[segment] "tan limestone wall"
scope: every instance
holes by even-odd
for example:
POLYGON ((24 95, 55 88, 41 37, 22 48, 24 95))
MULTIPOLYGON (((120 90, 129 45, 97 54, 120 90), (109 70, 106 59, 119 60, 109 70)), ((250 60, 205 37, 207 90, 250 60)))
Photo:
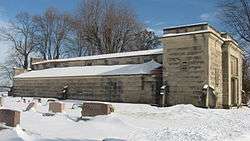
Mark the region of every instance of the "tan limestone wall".
POLYGON ((167 82, 170 87, 170 91, 167 100, 168 105, 183 104, 192 104, 198 106, 205 106, 205 102, 204 99, 201 99, 203 92, 202 91, 203 85, 208 83, 208 37, 209 33, 204 33, 200 34, 195 34, 180 36, 162 38, 162 42, 167 46, 164 49, 164 55, 163 59, 164 73, 163 78, 164 82, 167 82))
POLYGON ((229 94, 231 91, 230 87, 229 86, 230 84, 229 79, 230 81, 229 76, 229 62, 230 64, 229 59, 230 61, 229 56, 230 58, 229 52, 228 43, 224 43, 222 46, 223 56, 222 54, 223 60, 222 58, 223 63, 222 67, 223 73, 223 107, 229 107, 230 105, 229 98, 229 94))
MULTIPOLYGON (((241 98, 242 82, 242 65, 243 61, 242 58, 242 54, 235 44, 231 42, 229 45, 229 53, 230 55, 229 60, 230 58, 229 63, 229 78, 232 78, 233 77, 238 79, 238 93, 237 102, 239 106, 241 103, 242 98, 241 98), (232 58, 233 57, 237 58, 238 62, 238 75, 233 75, 232 72, 231 67, 231 63, 230 63, 232 58)), ((230 92, 229 95, 230 98, 232 96, 230 94, 233 92, 230 92)), ((232 100, 230 99, 229 102, 231 103, 232 100)), ((231 83, 229 86, 230 89, 231 85, 231 83)))
MULTIPOLYGON (((222 47, 223 41, 219 38, 213 34, 209 34, 208 42, 209 54, 209 86, 213 88, 214 88, 214 93, 216 97, 216 103, 215 103, 217 107, 222 107, 222 93, 223 87, 222 82, 223 84, 222 71, 222 47)), ((211 100, 213 100, 212 98, 211 100)))
POLYGON ((242 52, 235 41, 229 36, 224 33, 221 33, 209 25, 203 24, 194 26, 165 29, 165 33, 176 33, 163 37, 162 40, 166 47, 164 50, 163 61, 164 66, 163 70, 164 70, 163 80, 170 85, 170 92, 167 100, 169 105, 172 105, 186 103, 192 104, 198 106, 204 106, 204 103, 209 103, 209 106, 215 105, 217 108, 234 106, 236 105, 232 105, 232 101, 237 100, 237 105, 240 105, 241 101, 242 79, 242 52), (205 84, 209 84, 210 87, 214 88, 214 97, 209 96, 205 101, 200 99, 200 95, 206 95, 205 91, 200 91, 205 84), (233 100, 231 95, 231 78, 239 80, 236 87, 238 96, 233 100), (238 62, 238 74, 233 76, 231 69, 231 62, 232 58, 237 58, 238 62), (177 34, 179 33, 188 33, 186 34, 177 34))
POLYGON ((15 95, 20 96, 26 96, 49 97, 60 97, 64 86, 68 84, 68 94, 70 99, 96 100, 101 101, 127 102, 136 103, 148 103, 152 104, 157 102, 155 101, 156 97, 156 89, 159 89, 157 85, 158 80, 151 75, 133 75, 129 76, 110 76, 100 77, 102 76, 94 77, 72 77, 50 78, 43 78, 21 79, 14 79, 14 87, 13 91, 15 95))
POLYGON ((242 53, 241 51, 234 42, 229 41, 225 41, 223 45, 223 103, 224 107, 236 106, 231 104, 233 103, 233 100, 235 100, 237 101, 237 105, 240 105, 242 102, 241 89, 242 91, 242 61, 243 63, 242 57, 242 53), (237 95, 236 99, 233 99, 232 100, 232 95, 231 86, 232 88, 231 80, 232 78, 237 79, 238 82, 237 87, 238 90, 237 91, 238 95, 237 95), (232 74, 231 58, 232 59, 235 58, 238 60, 238 75, 236 75, 232 74))

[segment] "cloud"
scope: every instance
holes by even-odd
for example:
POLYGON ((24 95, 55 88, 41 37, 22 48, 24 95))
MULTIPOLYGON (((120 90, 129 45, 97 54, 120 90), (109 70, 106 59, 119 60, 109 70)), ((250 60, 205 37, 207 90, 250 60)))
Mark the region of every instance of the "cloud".
POLYGON ((218 10, 213 12, 208 13, 204 13, 200 15, 200 19, 203 21, 214 22, 216 21, 216 17, 218 16, 219 12, 218 10))
POLYGON ((208 21, 212 18, 211 17, 210 13, 204 13, 200 15, 200 19, 204 21, 208 21))
POLYGON ((165 24, 165 22, 159 22, 154 25, 155 26, 161 26, 165 24))
POLYGON ((147 26, 147 30, 150 31, 154 32, 157 36, 162 36, 163 34, 163 26, 164 26, 166 22, 154 20, 146 20, 145 22, 147 26))
POLYGON ((145 20, 144 23, 151 26, 161 26, 165 24, 165 22, 159 21, 161 22, 157 22, 153 20, 145 20))
POLYGON ((151 20, 150 20, 143 21, 147 24, 151 23, 151 20))
POLYGON ((150 31, 154 32, 157 36, 162 36, 163 34, 163 30, 161 29, 155 29, 148 27, 147 26, 147 30, 150 31))

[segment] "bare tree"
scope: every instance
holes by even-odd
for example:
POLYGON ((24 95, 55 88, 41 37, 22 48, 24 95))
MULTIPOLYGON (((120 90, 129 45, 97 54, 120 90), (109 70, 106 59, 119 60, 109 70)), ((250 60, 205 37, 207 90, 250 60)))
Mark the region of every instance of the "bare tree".
POLYGON ((66 58, 67 57, 75 57, 86 56, 86 54, 88 50, 87 46, 85 46, 85 42, 84 42, 82 33, 84 33, 79 29, 80 23, 76 20, 73 21, 71 30, 72 29, 69 35, 66 39, 64 53, 66 58))
POLYGON ((11 67, 4 65, 6 64, 1 64, 0 67, 0 76, 2 77, 0 77, 2 81, 1 80, 0 86, 11 86, 14 74, 14 69, 11 67))
POLYGON ((9 41, 12 43, 13 47, 13 51, 16 56, 16 62, 19 62, 19 65, 26 69, 28 68, 28 60, 30 55, 34 50, 34 49, 37 44, 36 39, 34 35, 36 31, 36 30, 32 22, 32 17, 27 13, 22 12, 22 13, 17 14, 14 20, 10 22, 8 27, 2 27, 1 30, 1 38, 4 40, 9 41))
POLYGON ((88 55, 98 54, 102 54, 127 51, 144 49, 155 48, 155 42, 152 42, 146 39, 149 36, 143 36, 144 26, 140 23, 136 17, 134 11, 130 7, 126 6, 126 4, 115 1, 109 0, 105 1, 101 0, 83 0, 77 10, 77 19, 79 19, 78 31, 76 32, 80 33, 81 39, 83 41, 84 45, 87 49, 85 53, 88 55), (147 41, 146 46, 142 47, 145 43, 142 41, 147 41), (142 43, 138 46, 137 43, 142 43))
POLYGON ((243 72, 242 81, 243 82, 242 87, 243 89, 246 93, 246 95, 243 95, 243 103, 247 104, 245 103, 247 103, 249 99, 250 85, 250 60, 249 56, 245 56, 245 58, 243 60, 242 68, 243 72))
POLYGON ((47 9, 43 15, 35 16, 33 17, 33 21, 36 26, 38 31, 36 35, 38 37, 39 41, 39 46, 37 47, 37 51, 42 55, 44 60, 48 59, 52 59, 51 47, 52 45, 52 36, 54 25, 54 20, 56 16, 56 13, 54 9, 50 8, 48 9, 47 9))
POLYGON ((78 19, 78 31, 75 31, 80 33, 82 37, 81 38, 87 47, 88 49, 86 54, 89 55, 97 54, 97 48, 101 46, 100 41, 101 43, 99 35, 100 33, 101 20, 102 12, 102 3, 100 0, 96 0, 90 1, 92 0, 86 0, 81 2, 77 10, 77 15, 76 19, 78 19))
POLYGON ((71 15, 67 13, 60 13, 57 9, 53 8, 49 8, 41 15, 35 16, 33 17, 33 21, 35 24, 38 30, 36 34, 40 42, 39 47, 38 45, 37 51, 42 55, 43 59, 47 60, 48 59, 57 59, 61 56, 63 51, 62 47, 65 40, 70 30, 71 24, 72 18, 71 20, 71 15))
MULTIPOLYGON (((227 26, 227 30, 232 33, 236 37, 234 38, 238 38, 242 48, 244 48, 246 52, 250 53, 249 50, 250 50, 249 46, 250 42, 250 5, 249 0, 224 0, 219 3, 219 8, 221 9, 219 17, 223 23, 227 26)), ((248 94, 250 90, 250 83, 249 62, 249 58, 247 54, 246 53, 246 57, 244 58, 242 67, 243 71, 243 90, 245 90, 248 94)))
POLYGON ((228 26, 228 29, 231 29, 234 34, 235 34, 246 42, 250 43, 250 9, 249 0, 224 0, 219 3, 219 8, 221 9, 219 17, 222 21, 224 24, 228 26))
POLYGON ((58 59, 60 57, 61 53, 62 51, 63 53, 61 46, 62 48, 63 43, 65 40, 70 30, 71 25, 70 27, 71 20, 72 20, 70 15, 66 13, 62 14, 61 14, 56 17, 55 24, 55 28, 53 33, 54 37, 54 50, 53 59, 58 59))
POLYGON ((2 86, 5 87, 11 87, 12 85, 14 74, 15 73, 14 70, 15 67, 22 67, 22 63, 23 61, 20 56, 23 56, 18 53, 14 51, 16 50, 10 49, 12 50, 8 50, 10 51, 6 53, 8 54, 6 57, 3 63, 0 64, 0 80, 1 78, 0 87, 0 91, 2 86))
POLYGON ((154 32, 146 30, 142 31, 136 34, 135 38, 135 42, 134 47, 135 45, 135 50, 146 50, 150 49, 157 48, 160 44, 159 38, 156 36, 154 32))

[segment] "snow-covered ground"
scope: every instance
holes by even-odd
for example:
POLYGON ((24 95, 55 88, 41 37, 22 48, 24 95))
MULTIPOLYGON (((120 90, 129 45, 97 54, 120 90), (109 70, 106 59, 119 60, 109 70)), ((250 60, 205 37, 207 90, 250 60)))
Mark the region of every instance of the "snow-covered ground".
MULTIPOLYGON (((64 101, 66 104, 66 109, 65 113, 60 113, 53 116, 43 116, 43 113, 48 112, 48 105, 46 105, 46 99, 43 99, 41 104, 38 104, 37 110, 30 111, 21 113, 21 123, 19 127, 1 130, 0 131, 0 141, 93 141, 106 139, 110 141, 128 140, 135 141, 217 141, 235 141, 239 140, 246 141, 250 141, 250 108, 244 107, 237 109, 232 109, 228 110, 222 109, 204 109, 195 107, 191 105, 180 105, 163 108, 156 107, 144 104, 136 104, 112 103, 115 109, 115 112, 106 116, 99 116, 91 118, 87 120, 77 120, 80 116, 81 108, 72 109, 72 105, 82 103, 82 101, 64 101)), ((17 102, 20 98, 5 97, 4 100, 4 108, 13 109, 23 111, 29 103, 17 102)))

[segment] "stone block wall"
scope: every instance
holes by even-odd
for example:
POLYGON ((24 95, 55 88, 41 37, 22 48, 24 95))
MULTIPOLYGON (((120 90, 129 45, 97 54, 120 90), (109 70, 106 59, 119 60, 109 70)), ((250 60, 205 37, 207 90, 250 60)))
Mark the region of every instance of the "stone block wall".
POLYGON ((184 104, 192 104, 198 106, 204 106, 204 99, 202 99, 203 94, 202 90, 203 86, 208 83, 208 33, 203 33, 201 34, 194 34, 182 36, 176 36, 163 38, 162 41, 167 46, 164 50, 163 64, 164 68, 163 81, 169 85, 169 93, 167 99, 167 105, 184 104))
POLYGON ((216 103, 210 103, 209 103, 212 108, 215 104, 218 107, 222 107, 223 92, 222 94, 223 87, 222 68, 222 48, 223 40, 214 34, 210 33, 208 38, 208 42, 209 54, 208 52, 209 60, 209 68, 208 72, 209 76, 209 86, 213 88, 214 90, 214 95, 217 101, 214 101, 215 99, 213 99, 213 97, 209 97, 211 98, 210 100, 211 102, 213 101, 216 103))
POLYGON ((236 79, 237 81, 237 85, 236 87, 238 88, 235 101, 239 106, 242 102, 242 91, 241 93, 242 87, 242 67, 243 59, 242 61, 243 55, 242 57, 242 52, 237 46, 237 44, 234 44, 236 43, 229 40, 225 42, 224 41, 223 48, 223 89, 223 98, 224 96, 223 102, 223 106, 226 107, 235 106, 234 104, 233 106, 232 92, 233 94, 232 89, 233 86, 231 81, 232 79, 236 79), (237 66, 238 74, 233 74, 232 65, 231 63, 232 59, 237 59, 238 64, 237 66))
POLYGON ((230 58, 229 52, 228 43, 224 43, 222 46, 222 56, 223 60, 222 58, 223 64, 222 62, 223 80, 223 107, 229 107, 230 104, 229 99, 229 94, 231 90, 228 88, 230 88, 229 86, 230 84, 229 79, 230 81, 229 76, 229 62, 230 64, 229 59, 230 61, 229 56, 230 58))
POLYGON ((152 75, 127 75, 129 76, 124 75, 124 76, 103 76, 89 77, 69 77, 51 78, 47 78, 17 79, 17 77, 14 81, 14 87, 13 91, 14 95, 19 96, 26 96, 49 97, 56 97, 58 98, 62 96, 62 91, 64 86, 68 85, 68 98, 73 99, 91 100, 104 101, 125 102, 134 103, 147 103, 154 104, 158 102, 156 102, 157 90, 159 90, 160 85, 159 84, 160 79, 155 77, 152 75))
POLYGON ((163 60, 163 81, 169 85, 169 94, 167 100, 168 105, 183 104, 192 104, 198 106, 215 107, 219 108, 224 107, 237 106, 232 104, 232 102, 236 102, 239 106, 241 102, 242 78, 242 52, 235 41, 225 33, 221 33, 217 31, 212 27, 207 24, 201 24, 199 25, 195 25, 184 27, 168 28, 164 31, 167 33, 162 39, 163 44, 165 44, 163 60), (206 91, 202 90, 205 84, 208 84, 212 89, 207 97, 206 91), (232 60, 235 60, 234 63, 238 72, 237 74, 232 73, 232 60), (234 96, 231 89, 235 89, 237 94, 234 96), (238 82, 231 82, 232 79, 238 82), (233 86, 231 83, 235 84, 237 86, 233 86))

